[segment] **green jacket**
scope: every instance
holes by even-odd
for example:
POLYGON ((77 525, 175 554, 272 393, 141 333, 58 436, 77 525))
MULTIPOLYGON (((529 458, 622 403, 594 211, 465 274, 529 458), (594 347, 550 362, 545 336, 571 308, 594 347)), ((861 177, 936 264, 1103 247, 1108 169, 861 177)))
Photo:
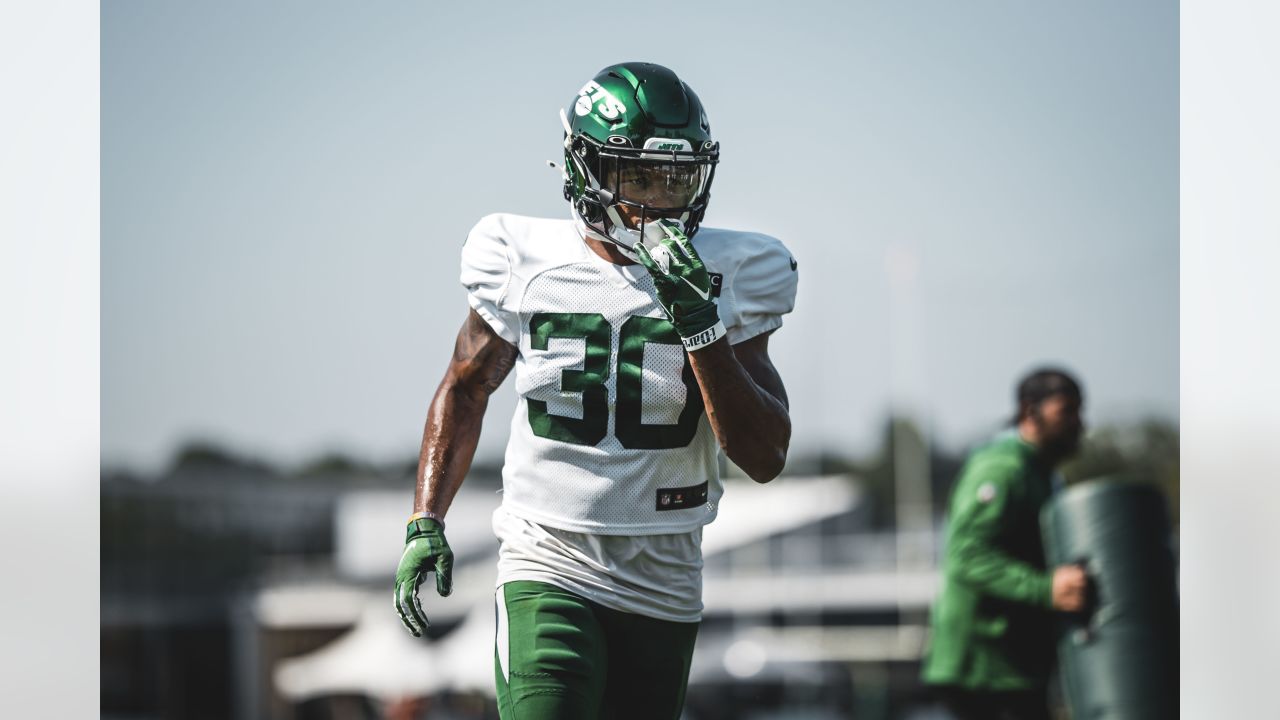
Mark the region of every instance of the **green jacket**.
POLYGON ((1011 432, 974 452, 963 467, 953 490, 950 505, 942 588, 931 615, 931 638, 922 671, 923 682, 983 691, 1038 689, 1047 684, 1054 653, 1051 575, 1046 571, 1039 524, 1040 510, 1052 495, 1051 468, 1037 462, 1035 448, 1011 432))

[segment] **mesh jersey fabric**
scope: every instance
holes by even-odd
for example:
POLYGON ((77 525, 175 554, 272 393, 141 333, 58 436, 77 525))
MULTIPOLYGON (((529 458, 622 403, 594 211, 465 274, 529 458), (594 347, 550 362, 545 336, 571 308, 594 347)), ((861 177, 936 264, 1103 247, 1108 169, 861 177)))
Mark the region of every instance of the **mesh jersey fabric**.
MULTIPOLYGON (((687 533, 713 520, 722 490, 717 467, 718 448, 680 342, 655 300, 652 280, 642 266, 618 266, 601 259, 588 248, 571 221, 497 214, 484 217, 472 230, 463 249, 461 278, 471 306, 499 335, 519 348, 514 380, 519 399, 512 422, 503 472, 503 507, 521 517, 560 530, 605 535, 650 535, 687 533), (658 510, 658 491, 694 486, 708 482, 706 503, 658 510)), ((719 310, 732 344, 777 328, 795 303, 796 271, 790 254, 778 240, 760 234, 705 228, 692 239, 710 272, 722 275, 719 310)))

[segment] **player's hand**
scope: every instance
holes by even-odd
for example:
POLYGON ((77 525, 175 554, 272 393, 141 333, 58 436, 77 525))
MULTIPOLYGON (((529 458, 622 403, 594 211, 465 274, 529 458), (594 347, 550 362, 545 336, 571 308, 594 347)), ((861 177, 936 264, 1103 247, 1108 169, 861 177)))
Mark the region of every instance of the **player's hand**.
POLYGON ((437 593, 442 596, 448 596, 452 589, 452 571, 454 558, 444 534, 444 527, 439 521, 429 518, 416 518, 408 525, 405 548, 396 573, 394 599, 396 609, 403 623, 413 636, 420 637, 429 624, 418 598, 418 590, 429 572, 435 572, 437 593))
POLYGON ((717 340, 725 334, 712 293, 712 282, 703 262, 678 222, 663 219, 646 226, 646 238, 660 238, 651 251, 644 243, 636 244, 635 249, 640 260, 653 277, 659 303, 689 350, 696 350, 717 340))
POLYGON ((1088 576, 1083 567, 1077 564, 1061 566, 1055 569, 1052 579, 1052 602, 1055 609, 1066 612, 1078 612, 1084 609, 1087 601, 1089 582, 1088 576))

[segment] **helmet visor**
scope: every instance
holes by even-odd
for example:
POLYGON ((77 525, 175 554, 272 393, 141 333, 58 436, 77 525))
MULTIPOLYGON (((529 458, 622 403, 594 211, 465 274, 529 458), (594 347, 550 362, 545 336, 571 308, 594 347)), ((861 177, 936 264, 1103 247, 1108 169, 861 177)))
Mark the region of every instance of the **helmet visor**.
POLYGON ((613 190, 617 199, 623 203, 643 206, 656 209, 682 209, 690 207, 701 194, 705 186, 710 166, 699 162, 656 162, 652 160, 617 159, 613 162, 605 162, 606 186, 613 190))

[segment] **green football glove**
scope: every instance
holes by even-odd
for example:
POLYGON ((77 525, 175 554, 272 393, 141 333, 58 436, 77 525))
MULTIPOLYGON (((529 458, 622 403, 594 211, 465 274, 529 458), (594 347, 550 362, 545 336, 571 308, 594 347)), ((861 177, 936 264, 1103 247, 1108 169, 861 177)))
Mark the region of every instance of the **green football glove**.
POLYGON ((642 242, 635 245, 635 251, 642 263, 653 277, 659 303, 679 334, 686 349, 692 351, 705 347, 724 336, 727 331, 719 317, 716 303, 712 297, 712 282, 703 262, 678 223, 668 220, 659 220, 645 227, 646 239, 660 239, 650 251, 642 242))
POLYGON ((452 572, 454 556, 445 537, 443 524, 436 519, 419 517, 411 520, 407 528, 406 545, 396 573, 394 600, 397 612, 408 631, 415 637, 420 637, 429 624, 418 598, 418 590, 429 572, 435 571, 437 592, 442 596, 448 596, 452 589, 452 572))

